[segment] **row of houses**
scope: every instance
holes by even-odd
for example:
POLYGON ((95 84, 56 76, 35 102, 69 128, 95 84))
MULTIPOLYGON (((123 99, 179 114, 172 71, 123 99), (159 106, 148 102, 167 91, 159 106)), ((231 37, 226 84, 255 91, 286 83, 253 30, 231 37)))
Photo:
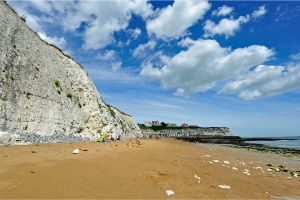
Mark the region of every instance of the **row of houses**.
POLYGON ((143 124, 148 127, 155 126, 161 126, 174 127, 200 127, 197 125, 190 125, 186 123, 183 123, 179 126, 176 125, 178 124, 174 123, 170 123, 160 122, 157 120, 153 121, 148 121, 143 124))

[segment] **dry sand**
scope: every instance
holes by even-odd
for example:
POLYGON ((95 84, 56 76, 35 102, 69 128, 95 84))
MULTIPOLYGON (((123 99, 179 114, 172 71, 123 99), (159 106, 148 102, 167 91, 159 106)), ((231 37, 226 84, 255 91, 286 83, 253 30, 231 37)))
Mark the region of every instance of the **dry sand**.
POLYGON ((290 175, 285 172, 268 172, 266 164, 270 163, 281 164, 296 170, 300 168, 299 161, 268 154, 249 152, 216 145, 199 145, 168 139, 159 140, 143 140, 140 149, 136 145, 129 147, 126 141, 107 144, 93 143, 49 144, 4 147, 0 147, 0 199, 10 198, 21 199, 53 199, 57 198, 64 199, 81 199, 118 198, 141 199, 182 198, 187 199, 206 198, 238 199, 242 198, 261 199, 275 199, 281 197, 300 198, 300 178, 293 177, 288 179, 290 175), (171 190, 176 193, 168 198, 166 194, 166 190, 171 190), (79 154, 73 155, 72 151, 77 148, 81 149, 79 154), (230 186, 230 189, 222 189, 218 185, 230 186), (248 169, 249 176, 245 173, 248 169), (263 167, 256 170, 255 167, 263 167), (234 167, 239 170, 231 169, 234 167))

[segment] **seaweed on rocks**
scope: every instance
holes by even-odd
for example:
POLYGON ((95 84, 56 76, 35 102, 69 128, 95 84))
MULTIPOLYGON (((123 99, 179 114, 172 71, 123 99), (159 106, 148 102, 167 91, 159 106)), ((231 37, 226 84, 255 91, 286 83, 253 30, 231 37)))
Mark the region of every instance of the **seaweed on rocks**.
POLYGON ((270 153, 278 154, 282 155, 286 157, 300 157, 300 150, 298 149, 287 148, 273 147, 260 144, 251 144, 243 143, 241 144, 237 144, 225 145, 231 147, 241 149, 245 149, 249 151, 265 152, 270 153))

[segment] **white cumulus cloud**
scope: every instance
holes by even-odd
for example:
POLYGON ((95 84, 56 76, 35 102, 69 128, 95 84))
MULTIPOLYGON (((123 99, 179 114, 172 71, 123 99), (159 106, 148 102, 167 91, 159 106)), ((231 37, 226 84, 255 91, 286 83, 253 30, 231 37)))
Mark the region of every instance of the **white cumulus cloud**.
POLYGON ((265 5, 260 6, 257 10, 256 10, 252 12, 251 16, 254 18, 258 18, 266 14, 267 12, 266 7, 265 9, 265 5))
POLYGON ((296 60, 300 60, 300 51, 299 53, 293 54, 289 56, 291 59, 296 60))
POLYGON ((42 39, 51 44, 53 44, 59 47, 60 48, 64 49, 66 45, 66 42, 64 38, 62 37, 55 37, 57 36, 51 37, 47 36, 46 34, 42 32, 38 32, 38 34, 40 37, 42 39))
POLYGON ((211 15, 218 16, 226 16, 232 13, 234 9, 232 8, 234 7, 230 7, 226 5, 222 5, 224 6, 219 7, 211 13, 213 14, 211 15))
POLYGON ((149 34, 153 34, 160 38, 173 38, 179 37, 185 34, 186 30, 194 24, 203 17, 206 12, 210 9, 210 5, 207 0, 187 0, 189 1, 181 0, 175 0, 173 4, 168 6, 169 7, 164 8, 158 13, 157 17, 147 22, 147 30, 149 34))
POLYGON ((148 50, 153 50, 155 48, 156 44, 156 42, 152 40, 148 41, 148 42, 144 44, 140 44, 135 50, 134 48, 133 55, 135 57, 141 57, 145 55, 145 51, 148 50))
POLYGON ((250 14, 243 16, 241 16, 235 19, 231 17, 229 18, 225 18, 221 19, 218 23, 216 23, 211 20, 206 20, 204 27, 204 37, 211 37, 215 35, 225 35, 226 38, 230 37, 235 35, 236 32, 240 30, 241 25, 247 23, 252 20, 254 20, 264 15, 267 11, 264 5, 260 7, 256 10, 255 10, 250 14))
POLYGON ((204 28, 205 32, 204 37, 208 37, 216 35, 220 35, 224 34, 226 38, 231 37, 229 36, 234 36, 237 31, 239 30, 241 25, 248 22, 249 21, 249 17, 247 16, 240 16, 239 18, 235 19, 223 18, 225 19, 220 20, 218 24, 216 24, 212 21, 210 20, 206 20, 204 28))
POLYGON ((200 39, 198 40, 186 39, 179 43, 187 50, 183 50, 171 58, 165 60, 166 64, 161 67, 156 67, 149 63, 144 63, 143 67, 140 75, 152 78, 157 79, 161 82, 162 87, 167 89, 176 88, 176 95, 187 96, 192 93, 204 92, 212 88, 217 83, 227 79, 232 76, 235 76, 253 67, 263 63, 269 59, 275 53, 271 50, 264 46, 254 45, 243 48, 239 48, 232 51, 230 47, 227 48, 221 47, 217 41, 213 40, 204 40, 200 39))
POLYGON ((253 70, 239 76, 237 79, 227 83, 221 91, 221 93, 230 94, 239 94, 239 97, 244 100, 252 100, 269 96, 277 95, 294 90, 300 89, 300 64, 290 63, 287 67, 283 66, 275 66, 261 65, 257 67, 253 70))
POLYGON ((96 60, 105 61, 111 61, 115 59, 116 57, 116 52, 113 50, 106 50, 105 52, 97 54, 95 57, 96 60))

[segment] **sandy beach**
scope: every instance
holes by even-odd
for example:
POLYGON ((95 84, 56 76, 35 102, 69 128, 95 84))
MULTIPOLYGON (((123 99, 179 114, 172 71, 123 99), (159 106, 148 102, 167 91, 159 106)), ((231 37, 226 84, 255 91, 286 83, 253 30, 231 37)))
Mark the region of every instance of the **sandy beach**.
POLYGON ((203 198, 208 199, 216 198, 229 199, 274 199, 285 197, 300 199, 300 178, 292 176, 287 172, 269 172, 267 164, 271 164, 275 167, 282 165, 294 171, 300 170, 300 164, 299 160, 266 153, 253 152, 215 145, 194 144, 171 139, 149 140, 141 140, 142 146, 130 145, 128 141, 114 142, 105 144, 93 142, 86 143, 48 144, 2 147, 0 149, 0 199, 97 199, 101 198, 154 199, 170 198, 189 199, 203 198), (167 197, 166 190, 172 190, 175 194, 167 197), (80 149, 80 154, 72 154, 73 149, 80 149))

